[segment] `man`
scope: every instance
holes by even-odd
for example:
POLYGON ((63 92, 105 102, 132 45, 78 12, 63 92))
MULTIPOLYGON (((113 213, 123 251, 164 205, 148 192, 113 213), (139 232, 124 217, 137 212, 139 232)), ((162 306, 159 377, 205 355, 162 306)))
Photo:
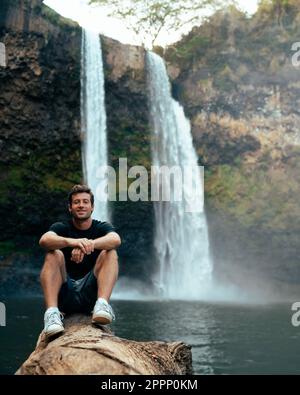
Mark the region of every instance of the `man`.
POLYGON ((44 318, 44 332, 48 337, 61 332, 65 329, 62 322, 63 316, 61 312, 68 314, 78 312, 89 313, 93 310, 92 322, 103 325, 111 323, 115 317, 109 302, 112 291, 118 276, 118 261, 116 249, 121 243, 120 237, 109 223, 95 220, 91 218, 94 206, 94 195, 86 185, 75 185, 70 191, 68 199, 68 208, 72 218, 66 223, 58 222, 51 225, 49 231, 43 234, 39 242, 40 246, 47 251, 44 264, 41 273, 41 284, 43 289, 46 307, 44 318))

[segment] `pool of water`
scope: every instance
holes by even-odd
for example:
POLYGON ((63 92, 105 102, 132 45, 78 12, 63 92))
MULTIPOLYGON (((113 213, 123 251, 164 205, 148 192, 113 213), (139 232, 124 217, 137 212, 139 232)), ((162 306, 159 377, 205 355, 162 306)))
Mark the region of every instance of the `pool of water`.
MULTIPOLYGON (((299 351, 300 337, 300 327, 294 327, 291 323, 292 312, 291 303, 262 305, 235 305, 231 304, 172 301, 127 301, 116 300, 111 301, 117 317, 111 328, 116 336, 141 341, 153 340, 172 341, 184 341, 192 346, 194 374, 300 374, 300 355, 299 351)), ((7 320, 6 327, 0 327, 0 374, 13 374, 28 356, 34 348, 39 334, 43 327, 43 316, 44 310, 42 297, 31 297, 15 298, 5 300, 7 320)))

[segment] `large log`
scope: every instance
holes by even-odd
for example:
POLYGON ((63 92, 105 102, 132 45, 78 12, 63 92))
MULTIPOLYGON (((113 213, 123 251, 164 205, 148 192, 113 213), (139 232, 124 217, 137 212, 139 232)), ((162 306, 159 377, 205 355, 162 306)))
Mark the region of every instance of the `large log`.
POLYGON ((90 317, 79 315, 73 315, 65 320, 65 332, 61 335, 48 341, 42 331, 39 337, 36 348, 15 374, 22 375, 79 375, 83 374, 116 375, 135 375, 192 374, 192 366, 191 347, 181 342, 175 342, 169 343, 157 341, 145 342, 138 342, 120 338, 113 335, 107 327, 98 327, 91 324, 90 317))

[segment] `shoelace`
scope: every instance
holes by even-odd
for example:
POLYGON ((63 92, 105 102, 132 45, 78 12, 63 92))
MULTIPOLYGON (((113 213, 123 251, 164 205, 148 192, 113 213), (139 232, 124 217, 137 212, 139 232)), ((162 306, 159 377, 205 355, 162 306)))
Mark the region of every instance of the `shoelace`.
POLYGON ((115 316, 112 308, 109 304, 101 303, 99 303, 98 302, 97 307, 101 307, 101 309, 109 313, 110 314, 111 314, 113 320, 115 320, 115 316))
POLYGON ((61 325, 64 317, 63 316, 59 311, 59 313, 54 311, 55 312, 49 313, 46 317, 46 321, 47 325, 57 324, 61 325))

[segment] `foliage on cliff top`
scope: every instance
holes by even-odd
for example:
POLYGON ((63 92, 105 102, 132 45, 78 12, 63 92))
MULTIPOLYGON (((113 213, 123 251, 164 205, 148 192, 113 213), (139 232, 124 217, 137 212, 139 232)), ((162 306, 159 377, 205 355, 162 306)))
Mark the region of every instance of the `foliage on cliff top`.
POLYGON ((249 67, 258 70, 261 66, 265 70, 274 54, 291 56, 291 45, 293 41, 298 41, 300 36, 300 2, 295 0, 263 0, 255 14, 250 18, 233 6, 218 11, 200 26, 194 27, 190 33, 183 37, 183 39, 167 48, 164 56, 167 61, 180 67, 181 71, 188 70, 197 64, 209 67, 210 73, 214 75, 222 71, 227 65, 234 73, 237 64, 244 63, 249 67))
POLYGON ((109 16, 121 19, 127 26, 129 30, 134 32, 144 46, 152 48, 161 33, 171 34, 184 26, 191 26, 203 20, 204 16, 203 11, 223 6, 225 2, 232 2, 229 0, 162 0, 129 0, 125 1, 119 0, 90 0, 89 3, 103 8, 107 12, 109 16))
POLYGON ((73 21, 73 20, 66 18, 60 15, 52 9, 44 4, 40 5, 37 5, 34 10, 38 15, 40 14, 41 16, 46 18, 49 22, 56 26, 64 28, 66 30, 71 29, 71 30, 79 27, 78 23, 73 21))

